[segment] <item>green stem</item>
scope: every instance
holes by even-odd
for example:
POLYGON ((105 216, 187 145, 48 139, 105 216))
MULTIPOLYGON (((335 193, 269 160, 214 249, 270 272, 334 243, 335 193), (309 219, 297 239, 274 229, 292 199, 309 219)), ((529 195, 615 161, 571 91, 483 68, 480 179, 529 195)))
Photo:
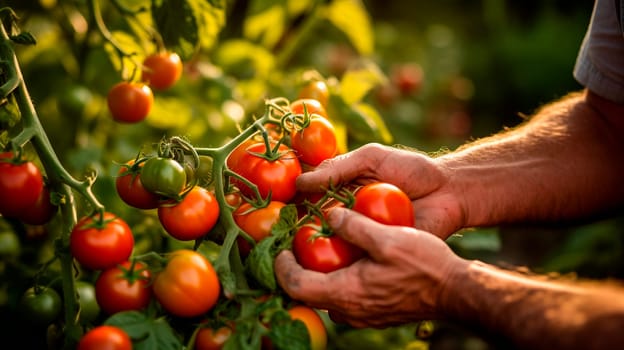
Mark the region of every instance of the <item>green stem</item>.
POLYGON ((276 56, 276 67, 286 67, 293 56, 299 49, 301 45, 305 44, 310 37, 314 34, 314 29, 321 19, 321 11, 323 7, 321 5, 322 1, 315 1, 310 14, 305 19, 297 33, 288 40, 286 44, 276 56))

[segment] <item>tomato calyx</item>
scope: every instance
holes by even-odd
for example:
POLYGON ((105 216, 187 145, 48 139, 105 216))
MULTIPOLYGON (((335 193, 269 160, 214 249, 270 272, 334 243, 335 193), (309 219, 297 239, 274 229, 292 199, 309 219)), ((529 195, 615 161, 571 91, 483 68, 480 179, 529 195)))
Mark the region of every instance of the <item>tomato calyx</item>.
POLYGON ((122 273, 118 276, 121 278, 127 280, 130 285, 134 284, 135 282, 143 280, 144 281, 149 281, 149 279, 145 277, 142 273, 145 271, 150 271, 146 264, 141 263, 135 259, 130 259, 130 266, 126 268, 123 264, 118 264, 117 267, 122 273))

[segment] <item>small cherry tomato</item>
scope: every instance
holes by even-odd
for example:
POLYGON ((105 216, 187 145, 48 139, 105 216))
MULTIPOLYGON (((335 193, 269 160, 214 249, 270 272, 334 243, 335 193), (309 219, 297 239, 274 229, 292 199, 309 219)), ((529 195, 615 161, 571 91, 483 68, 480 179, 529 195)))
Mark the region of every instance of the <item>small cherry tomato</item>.
POLYGON ((323 106, 327 106, 329 99, 329 89, 325 81, 321 80, 314 80, 305 84, 299 92, 298 99, 313 99, 319 101, 323 106))
POLYGON ((107 103, 112 116, 115 121, 122 123, 137 123, 144 120, 150 112, 154 99, 152 91, 149 86, 142 83, 127 82, 123 81, 113 86, 109 91, 107 98, 107 103))
POLYGON ((132 350, 132 341, 126 332, 119 327, 108 325, 100 325, 90 330, 82 336, 77 346, 77 350, 132 350))
POLYGON ((219 217, 220 211, 218 203, 213 193, 199 186, 194 186, 179 203, 173 205, 163 204, 158 208, 158 216, 161 223, 167 232, 176 239, 185 241, 198 239, 208 233, 215 225, 219 217))
POLYGON ((414 226, 414 213, 412 204, 410 198, 400 189, 396 186, 392 184, 381 182, 366 184, 355 192, 355 203, 352 209, 386 225, 414 226))
POLYGON ((184 167, 174 159, 162 157, 154 157, 145 161, 141 173, 141 181, 145 189, 153 193, 172 198, 176 198, 183 190, 187 182, 187 176, 184 167))
POLYGON ((47 287, 37 288, 31 287, 22 294, 20 301, 20 313, 30 322, 37 325, 47 325, 53 322, 61 315, 62 309, 62 301, 60 295, 54 289, 47 287))
POLYGON ((178 81, 181 76, 183 68, 183 64, 179 55, 174 52, 160 52, 147 56, 143 62, 142 75, 142 80, 155 90, 165 90, 170 88, 178 81))
POLYGON ((154 209, 158 207, 160 198, 158 195, 145 189, 141 180, 141 170, 144 163, 141 163, 137 166, 133 166, 135 160, 132 160, 121 166, 115 181, 116 189, 119 196, 126 204, 139 209, 154 209))
MULTIPOLYGON (((257 242, 269 236, 273 225, 279 221, 281 208, 285 207, 285 203, 277 201, 270 201, 266 207, 258 208, 254 208, 250 203, 242 203, 233 213, 233 217, 237 225, 257 242)), ((239 236, 237 242, 242 255, 246 257, 251 249, 250 244, 244 238, 239 236)))
POLYGON ((184 317, 194 317, 205 313, 215 306, 220 294, 221 287, 217 274, 209 261, 199 253, 188 249, 180 249, 172 253, 164 269, 156 275, 153 285, 154 295, 164 309, 175 316, 184 317))
POLYGON ((70 238, 70 249, 73 256, 80 264, 86 268, 96 270, 109 268, 128 260, 134 247, 134 238, 130 228, 124 220, 111 213, 105 212, 100 223, 98 215, 85 217, 78 221, 71 233, 70 238))
POLYGON ((203 327, 199 329, 196 336, 195 345, 194 350, 218 350, 222 349, 225 343, 230 337, 232 333, 232 328, 224 326, 215 330, 215 329, 208 327, 203 327))
POLYGON ((317 114, 329 119, 327 112, 323 104, 317 100, 310 98, 300 99, 293 101, 290 105, 291 112, 294 114, 304 114, 304 105, 306 110, 308 114, 317 114))
POLYGON ((132 310, 141 310, 147 307, 152 297, 151 280, 151 272, 146 269, 146 265, 140 262, 135 262, 133 266, 131 261, 126 261, 117 266, 109 268, 103 271, 98 277, 95 284, 95 293, 97 301, 103 311, 110 315, 121 311, 132 310))
POLYGON ((295 151, 301 162, 314 166, 319 165, 323 160, 331 158, 335 156, 337 152, 337 139, 334 127, 327 119, 319 115, 314 114, 310 116, 309 125, 302 129, 294 129, 291 133, 291 146, 295 151))
POLYGON ((19 160, 14 160, 14 155, 10 152, 0 153, 0 214, 6 217, 18 217, 35 205, 39 198, 43 189, 44 185, 42 173, 36 165, 31 161, 19 160))

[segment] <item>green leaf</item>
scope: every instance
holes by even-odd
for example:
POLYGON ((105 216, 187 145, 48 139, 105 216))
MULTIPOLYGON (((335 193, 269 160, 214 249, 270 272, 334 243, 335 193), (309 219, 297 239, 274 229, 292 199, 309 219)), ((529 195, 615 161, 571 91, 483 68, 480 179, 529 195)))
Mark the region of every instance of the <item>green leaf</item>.
POLYGON ((353 138, 363 142, 379 142, 387 144, 392 142, 393 138, 383 119, 376 109, 368 104, 362 103, 349 104, 339 95, 330 95, 330 99, 328 109, 328 114, 349 126, 348 132, 353 138))
POLYGON ((272 227, 271 231, 271 235, 282 239, 288 235, 291 231, 297 225, 298 217, 296 206, 293 204, 289 204, 280 209, 280 218, 276 224, 272 227))
POLYGON ((214 57, 215 63, 221 67, 225 72, 240 79, 251 79, 255 77, 268 77, 273 71, 275 63, 273 54, 264 48, 246 40, 235 39, 222 43, 219 48, 214 57))
POLYGON ((277 4, 261 12, 248 16, 244 24, 243 32, 245 37, 251 40, 261 42, 264 47, 273 47, 279 41, 283 34, 285 29, 286 15, 286 9, 282 6, 277 4))
POLYGON ((359 53, 363 55, 369 55, 373 53, 374 49, 374 37, 370 17, 362 1, 356 0, 337 0, 332 2, 326 9, 325 16, 330 22, 345 34, 359 53))
POLYGON ((151 126, 156 128, 165 129, 182 128, 188 124, 191 121, 193 112, 192 110, 192 106, 180 99, 172 97, 158 96, 154 101, 153 107, 145 121, 151 126))
POLYGON ((385 76, 378 66, 371 62, 366 62, 360 67, 346 71, 343 76, 340 83, 340 93, 347 104, 352 104, 360 101, 374 88, 387 80, 385 76))
POLYGON ((13 94, 11 94, 5 99, 0 102, 0 129, 9 129, 13 127, 20 120, 21 116, 20 111, 13 94))
POLYGON ((9 37, 15 43, 25 45, 36 45, 36 40, 34 36, 30 33, 26 32, 24 32, 17 35, 9 37))
POLYGON ((276 291, 277 285, 274 269, 275 245, 277 238, 276 236, 270 236, 261 240, 251 251, 245 262, 247 271, 260 285, 272 291, 276 291))
POLYGON ((198 48, 205 49, 211 48, 217 42, 219 34, 225 23, 225 6, 223 0, 213 0, 209 1, 201 0, 157 0, 153 2, 152 13, 153 20, 161 36, 166 47, 177 52, 184 59, 188 59, 198 48))
POLYGON ((153 349, 166 350, 178 350, 182 348, 182 343, 168 323, 163 318, 153 319, 148 317, 144 314, 137 311, 125 311, 114 314, 103 323, 105 324, 117 326, 123 329, 130 337, 133 341, 133 349, 138 350, 149 350, 153 349))
POLYGON ((310 336, 306 326, 301 320, 293 320, 285 310, 281 310, 274 313, 271 318, 269 337, 273 345, 276 349, 293 350, 310 350, 311 348, 310 336))

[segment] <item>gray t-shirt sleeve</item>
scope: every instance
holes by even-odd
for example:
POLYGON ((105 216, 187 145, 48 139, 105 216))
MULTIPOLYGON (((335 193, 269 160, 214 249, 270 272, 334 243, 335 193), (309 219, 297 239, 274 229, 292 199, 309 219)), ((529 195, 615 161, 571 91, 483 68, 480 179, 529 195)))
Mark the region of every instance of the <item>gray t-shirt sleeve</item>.
POLYGON ((614 0, 596 0, 588 29, 580 49, 574 69, 574 77, 582 85, 593 92, 605 98, 618 103, 624 103, 624 36, 622 32, 617 14, 614 0))

